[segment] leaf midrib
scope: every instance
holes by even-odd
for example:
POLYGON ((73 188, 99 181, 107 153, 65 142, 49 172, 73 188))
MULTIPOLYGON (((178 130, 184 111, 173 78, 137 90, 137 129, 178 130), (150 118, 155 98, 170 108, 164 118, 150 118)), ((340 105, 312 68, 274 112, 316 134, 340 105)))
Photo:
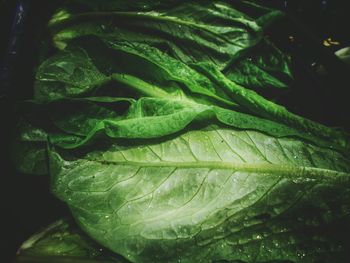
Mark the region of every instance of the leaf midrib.
POLYGON ((123 165, 127 166, 148 167, 165 167, 188 168, 198 168, 219 169, 238 171, 243 172, 266 173, 276 173, 287 174, 294 178, 302 178, 307 175, 307 178, 315 178, 335 176, 338 177, 346 177, 350 176, 350 172, 339 171, 330 169, 313 167, 307 166, 298 166, 278 164, 264 163, 255 164, 243 163, 237 163, 214 161, 181 162, 160 161, 156 162, 146 162, 124 161, 112 161, 93 159, 84 159, 87 161, 93 162, 97 162, 101 164, 112 165, 123 165))

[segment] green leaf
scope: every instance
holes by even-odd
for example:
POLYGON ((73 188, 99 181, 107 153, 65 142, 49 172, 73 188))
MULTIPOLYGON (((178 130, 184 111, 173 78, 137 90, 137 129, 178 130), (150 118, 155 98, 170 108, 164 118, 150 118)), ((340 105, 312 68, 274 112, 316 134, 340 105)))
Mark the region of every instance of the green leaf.
POLYGON ((38 100, 53 100, 85 93, 91 89, 102 84, 106 80, 106 76, 100 72, 98 70, 82 49, 77 47, 69 52, 64 52, 43 62, 38 69, 36 76, 37 81, 34 90, 34 97, 38 100))
POLYGON ((160 10, 155 9, 150 12, 122 12, 117 8, 104 12, 90 12, 73 14, 55 23, 50 24, 55 33, 53 37, 60 47, 66 42, 79 36, 91 34, 112 40, 127 41, 134 41, 157 46, 161 44, 165 45, 169 52, 184 62, 211 60, 219 65, 228 61, 241 50, 257 43, 261 38, 261 29, 254 20, 234 9, 227 3, 215 1, 195 2, 180 2, 176 5, 168 9, 160 10))
POLYGON ((61 219, 48 226, 32 236, 22 244, 17 254, 15 262, 18 263, 38 263, 42 262, 65 263, 71 262, 72 263, 124 263, 129 262, 118 255, 112 254, 101 247, 83 233, 71 219, 61 219))
POLYGON ((289 260, 295 262, 316 262, 322 259, 334 262, 343 262, 346 251, 341 229, 336 225, 349 220, 350 186, 349 159, 334 151, 288 138, 276 138, 257 132, 209 126, 200 130, 192 130, 169 139, 136 143, 114 144, 91 151, 81 156, 54 150, 50 152, 52 175, 52 192, 70 206, 72 212, 81 227, 98 242, 134 262, 202 262, 219 260, 251 262, 269 262, 275 260, 289 260), (331 229, 335 231, 330 233, 324 230, 331 229))
MULTIPOLYGON (((244 80, 236 76, 235 80, 242 85, 248 84, 249 88, 260 87, 267 84, 268 87, 285 88, 286 84, 284 79, 277 80, 270 76, 272 70, 276 73, 290 71, 288 58, 281 56, 280 52, 271 46, 269 42, 263 38, 263 28, 281 14, 274 10, 266 9, 246 3, 237 3, 230 1, 194 1, 188 2, 180 1, 167 2, 168 8, 160 7, 147 12, 140 6, 133 12, 120 12, 123 8, 122 4, 116 3, 108 8, 102 8, 103 12, 96 12, 99 8, 91 8, 95 12, 76 13, 76 11, 67 14, 60 19, 55 19, 50 23, 54 32, 53 39, 58 47, 63 48, 72 40, 82 36, 93 35, 104 40, 134 43, 143 43, 158 49, 176 59, 187 64, 192 63, 200 63, 210 61, 217 66, 219 70, 224 70, 232 66, 242 68, 246 76, 244 80), (251 70, 242 62, 238 63, 241 59, 254 57, 259 63, 261 79, 255 80, 257 67, 250 63, 251 70), (268 46, 259 52, 249 51, 258 44, 268 46), (238 10, 242 6, 251 12, 255 19, 238 10), (267 57, 262 60, 261 55, 267 57)), ((57 15, 62 16, 60 11, 57 15)))
POLYGON ((263 93, 267 87, 284 89, 288 87, 287 83, 292 79, 292 74, 289 65, 289 58, 270 43, 267 42, 257 47, 255 51, 249 53, 236 61, 231 65, 227 66, 224 72, 227 78, 234 82, 255 90, 259 93, 263 93))

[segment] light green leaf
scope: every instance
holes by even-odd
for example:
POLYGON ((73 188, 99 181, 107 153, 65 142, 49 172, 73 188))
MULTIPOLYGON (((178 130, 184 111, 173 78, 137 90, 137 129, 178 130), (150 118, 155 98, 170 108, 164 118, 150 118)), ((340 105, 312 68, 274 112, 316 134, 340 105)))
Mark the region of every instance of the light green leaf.
POLYGON ((80 157, 72 155, 67 160, 54 150, 50 152, 52 172, 52 190, 60 199, 67 202, 80 226, 91 236, 100 243, 133 262, 211 262, 218 260, 253 262, 268 262, 276 260, 289 260, 295 262, 314 262, 325 258, 334 262, 342 262, 345 252, 339 232, 342 228, 334 228, 340 221, 349 219, 350 187, 349 160, 337 152, 293 139, 270 137, 259 132, 238 130, 211 126, 200 130, 193 130, 169 139, 139 143, 115 144, 88 153, 80 157), (338 229, 332 234, 323 232, 325 228, 338 229))

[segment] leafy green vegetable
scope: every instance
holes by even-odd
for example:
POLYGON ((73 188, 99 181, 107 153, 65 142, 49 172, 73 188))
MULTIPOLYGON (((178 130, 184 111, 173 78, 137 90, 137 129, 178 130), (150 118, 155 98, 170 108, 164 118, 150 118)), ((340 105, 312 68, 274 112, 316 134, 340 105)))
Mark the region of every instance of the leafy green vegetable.
MULTIPOLYGON (((345 230, 349 229, 350 179, 349 142, 347 134, 290 112, 262 95, 267 91, 286 89, 291 78, 289 58, 264 37, 264 28, 279 17, 281 13, 244 1, 155 1, 146 5, 149 1, 77 1, 70 1, 57 12, 50 22, 53 42, 59 50, 40 65, 37 71, 33 100, 21 103, 22 122, 15 152, 19 170, 36 174, 50 173, 52 192, 69 206, 79 227, 102 246, 132 262, 346 262, 350 242, 345 230)), ((96 247, 81 233, 76 235, 61 221, 53 231, 68 231, 67 239, 57 244, 47 235, 29 251, 39 255, 52 248, 57 255, 66 255, 71 246, 59 253, 60 247, 73 243, 72 253, 80 259, 97 259, 89 253, 96 247)))

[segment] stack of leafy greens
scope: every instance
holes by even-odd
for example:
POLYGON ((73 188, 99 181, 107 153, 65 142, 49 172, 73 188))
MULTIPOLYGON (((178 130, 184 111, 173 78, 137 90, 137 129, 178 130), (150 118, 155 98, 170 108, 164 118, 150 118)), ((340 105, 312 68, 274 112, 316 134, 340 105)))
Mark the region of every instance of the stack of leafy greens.
POLYGON ((275 47, 264 34, 264 28, 283 14, 245 1, 216 0, 212 1, 121 1, 116 0, 90 1, 70 1, 55 13, 49 24, 56 51, 42 62, 37 70, 33 100, 22 103, 23 115, 20 127, 21 132, 16 144, 16 159, 19 171, 29 173, 50 175, 52 193, 68 205, 78 226, 69 221, 59 221, 25 243, 22 248, 21 256, 53 261, 60 258, 85 262, 346 262, 349 245, 350 180, 349 143, 346 134, 294 114, 275 102, 278 93, 287 89, 292 77, 288 57, 275 47))

